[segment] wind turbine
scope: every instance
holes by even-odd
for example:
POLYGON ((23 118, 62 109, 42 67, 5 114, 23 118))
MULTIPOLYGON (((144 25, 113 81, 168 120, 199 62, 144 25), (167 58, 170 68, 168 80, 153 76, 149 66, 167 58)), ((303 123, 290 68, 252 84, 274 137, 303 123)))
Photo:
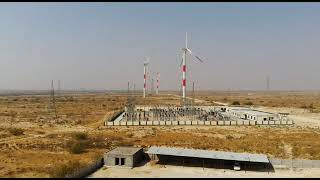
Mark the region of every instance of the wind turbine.
POLYGON ((143 98, 147 97, 146 96, 146 82, 147 70, 147 66, 149 63, 149 58, 146 58, 145 62, 144 60, 144 83, 143 94, 143 98))
POLYGON ((187 37, 187 31, 186 33, 186 44, 185 48, 182 48, 183 53, 182 54, 182 60, 180 66, 181 67, 182 65, 182 94, 183 100, 185 99, 186 95, 186 61, 187 53, 188 53, 193 57, 194 57, 199 61, 202 63, 204 61, 196 55, 188 48, 187 37))
POLYGON ((157 80, 156 84, 157 82, 156 87, 157 85, 156 89, 156 93, 158 96, 159 91, 158 93, 159 89, 159 84, 160 74, 158 71, 157 75, 157 79, 156 82, 157 80))

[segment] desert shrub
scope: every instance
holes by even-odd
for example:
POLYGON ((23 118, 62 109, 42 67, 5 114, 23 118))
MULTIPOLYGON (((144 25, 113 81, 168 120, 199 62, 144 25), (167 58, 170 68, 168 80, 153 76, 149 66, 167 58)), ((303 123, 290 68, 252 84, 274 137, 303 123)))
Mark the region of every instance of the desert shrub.
POLYGON ((309 108, 305 105, 303 105, 301 106, 299 107, 305 109, 309 108))
POLYGON ((233 101, 231 105, 240 105, 240 102, 238 101, 233 101))
POLYGON ((77 132, 73 134, 73 137, 77 140, 84 140, 88 139, 88 134, 84 132, 77 132))
POLYGON ((80 154, 84 152, 85 151, 85 147, 83 143, 79 142, 74 142, 76 143, 72 143, 69 148, 69 152, 73 154, 80 154))
POLYGON ((250 102, 246 102, 245 105, 253 105, 253 102, 249 101, 250 102))
POLYGON ((9 128, 9 132, 13 135, 15 136, 19 136, 24 134, 24 130, 19 128, 9 128))
POLYGON ((45 137, 52 139, 53 138, 55 138, 59 135, 55 134, 49 134, 45 137))
POLYGON ((68 163, 62 164, 57 166, 48 173, 50 173, 50 177, 55 178, 62 178, 74 172, 82 167, 83 167, 79 161, 69 161, 68 163))

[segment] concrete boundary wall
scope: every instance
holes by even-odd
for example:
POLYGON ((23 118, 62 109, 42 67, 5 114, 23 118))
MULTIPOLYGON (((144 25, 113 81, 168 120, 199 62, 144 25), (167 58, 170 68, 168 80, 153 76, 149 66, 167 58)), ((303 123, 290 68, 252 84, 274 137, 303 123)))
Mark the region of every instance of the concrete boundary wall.
POLYGON ((320 168, 320 160, 314 160, 296 159, 293 160, 289 159, 285 159, 269 158, 270 162, 273 166, 284 166, 288 168, 320 168))
POLYGON ((217 125, 217 121, 211 121, 211 125, 216 126, 217 125))
POLYGON ((219 121, 218 120, 217 125, 224 125, 224 121, 219 121))
POLYGON ((147 125, 147 121, 140 121, 140 125, 142 126, 146 126, 147 125))
POLYGON ((224 121, 224 124, 228 126, 232 125, 231 124, 231 121, 224 121))
POLYGON ((291 120, 285 121, 257 121, 242 120, 234 121, 192 121, 188 120, 190 121, 130 121, 110 122, 104 122, 105 127, 106 126, 160 126, 179 126, 183 125, 202 126, 247 126, 266 125, 271 125, 269 126, 278 125, 291 125, 295 123, 291 120))
POLYGON ((256 125, 256 121, 249 121, 249 125, 251 126, 255 126, 256 125))
POLYGON ((198 125, 198 121, 191 121, 191 125, 198 125))
POLYGON ((133 121, 133 125, 135 126, 139 126, 141 124, 137 121, 133 121))

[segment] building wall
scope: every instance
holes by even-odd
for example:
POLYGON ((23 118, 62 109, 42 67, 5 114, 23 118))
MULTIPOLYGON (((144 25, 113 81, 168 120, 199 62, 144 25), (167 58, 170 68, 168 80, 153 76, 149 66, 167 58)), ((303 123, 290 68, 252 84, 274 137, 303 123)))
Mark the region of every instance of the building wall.
POLYGON ((115 159, 118 158, 125 158, 125 165, 118 167, 131 167, 131 168, 135 166, 143 160, 144 156, 144 154, 143 149, 138 150, 135 154, 131 155, 112 154, 105 154, 104 157, 104 164, 107 166, 116 166, 115 163, 115 159))
POLYGON ((134 165, 133 160, 133 156, 129 155, 119 155, 109 154, 105 154, 104 161, 105 165, 108 166, 116 166, 115 163, 115 159, 118 158, 125 158, 125 165, 119 167, 133 167, 134 165))
POLYGON ((136 166, 138 164, 144 159, 145 155, 143 151, 143 149, 141 149, 136 153, 134 154, 133 159, 133 166, 136 166))

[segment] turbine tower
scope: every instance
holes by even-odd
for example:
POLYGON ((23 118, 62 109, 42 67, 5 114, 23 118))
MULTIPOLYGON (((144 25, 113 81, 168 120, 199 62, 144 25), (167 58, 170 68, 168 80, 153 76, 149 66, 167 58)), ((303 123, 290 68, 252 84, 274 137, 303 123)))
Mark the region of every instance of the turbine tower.
POLYGON ((149 63, 149 59, 147 58, 144 62, 144 83, 143 94, 143 98, 147 97, 146 96, 146 82, 147 70, 147 66, 149 63))
POLYGON ((182 95, 183 101, 185 101, 186 93, 186 69, 187 71, 186 64, 186 60, 187 54, 188 52, 191 56, 195 57, 198 61, 203 62, 203 60, 198 57, 198 56, 193 53, 192 52, 188 47, 187 40, 187 32, 186 35, 186 44, 185 48, 182 48, 183 53, 182 54, 182 59, 180 67, 182 64, 182 95))
POLYGON ((159 85, 160 73, 157 73, 156 87, 156 95, 158 95, 159 91, 158 93, 159 89, 159 85))

